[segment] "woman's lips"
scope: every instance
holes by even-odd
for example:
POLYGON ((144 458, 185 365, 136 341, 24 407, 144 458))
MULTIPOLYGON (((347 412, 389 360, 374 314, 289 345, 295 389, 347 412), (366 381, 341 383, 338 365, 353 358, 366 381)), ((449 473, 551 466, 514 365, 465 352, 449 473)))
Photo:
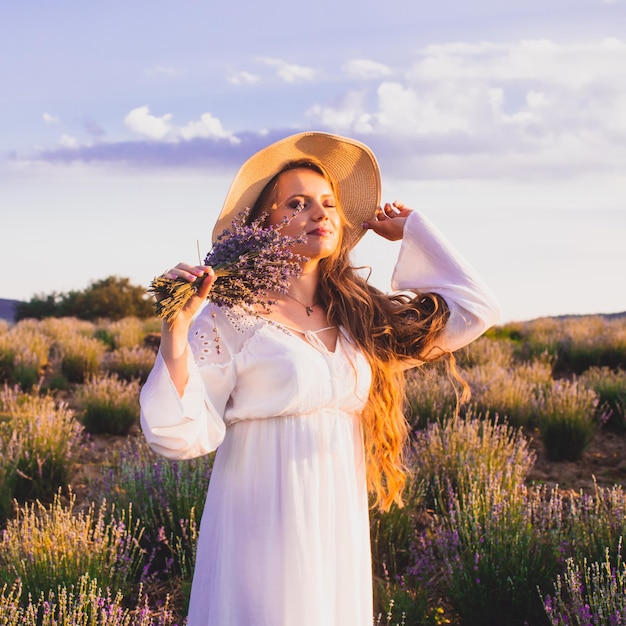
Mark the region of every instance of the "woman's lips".
POLYGON ((309 235, 318 236, 322 236, 320 237, 326 236, 330 234, 330 231, 326 229, 322 228, 317 228, 307 233, 309 235))

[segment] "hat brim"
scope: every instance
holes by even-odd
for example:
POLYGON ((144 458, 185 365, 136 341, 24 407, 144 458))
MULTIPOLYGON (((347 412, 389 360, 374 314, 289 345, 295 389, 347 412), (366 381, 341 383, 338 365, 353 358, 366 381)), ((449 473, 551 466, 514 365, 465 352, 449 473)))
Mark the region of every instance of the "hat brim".
POLYGON ((213 232, 213 242, 227 228, 238 213, 253 206, 261 192, 271 179, 293 161, 313 157, 320 161, 337 185, 341 206, 347 222, 344 234, 349 246, 353 247, 366 232, 362 227, 363 222, 372 219, 380 205, 381 193, 381 179, 379 166, 373 153, 366 145, 355 140, 324 132, 306 132, 293 135, 278 141, 258 151, 242 165, 231 184, 213 232))

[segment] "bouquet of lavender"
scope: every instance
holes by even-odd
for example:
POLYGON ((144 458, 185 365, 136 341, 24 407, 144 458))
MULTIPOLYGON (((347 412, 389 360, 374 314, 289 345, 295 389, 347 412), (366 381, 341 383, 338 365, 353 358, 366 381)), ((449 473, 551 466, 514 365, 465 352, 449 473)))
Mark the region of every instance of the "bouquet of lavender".
MULTIPOLYGON (((289 220, 275 226, 263 227, 264 216, 249 224, 245 224, 250 209, 238 213, 229 228, 224 230, 217 238, 211 250, 204 260, 204 265, 211 266, 216 274, 216 280, 210 292, 210 301, 226 306, 262 304, 271 307, 272 301, 263 299, 267 291, 286 293, 291 279, 300 275, 301 263, 307 259, 290 250, 297 243, 301 243, 304 239, 280 235, 280 227, 289 220)), ((193 282, 157 276, 147 291, 155 296, 155 309, 157 316, 171 322, 194 294, 205 277, 200 277, 193 282)))

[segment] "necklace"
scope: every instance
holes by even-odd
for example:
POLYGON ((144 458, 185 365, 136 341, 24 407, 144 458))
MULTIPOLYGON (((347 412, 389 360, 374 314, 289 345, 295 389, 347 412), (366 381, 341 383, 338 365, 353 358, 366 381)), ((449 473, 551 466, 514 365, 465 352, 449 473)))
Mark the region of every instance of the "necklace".
POLYGON ((313 308, 320 303, 317 300, 310 305, 307 305, 302 302, 296 298, 287 293, 282 294, 293 300, 305 308, 305 309, 307 316, 311 316, 313 312, 313 308))

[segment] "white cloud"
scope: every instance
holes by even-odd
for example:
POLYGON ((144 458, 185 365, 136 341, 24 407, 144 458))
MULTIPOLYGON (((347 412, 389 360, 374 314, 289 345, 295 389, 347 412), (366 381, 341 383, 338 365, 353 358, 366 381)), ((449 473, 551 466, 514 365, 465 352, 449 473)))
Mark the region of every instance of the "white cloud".
POLYGON ((161 117, 157 117, 150 114, 148 106, 141 106, 130 111, 125 117, 124 122, 127 128, 131 131, 148 139, 159 141, 166 139, 172 128, 170 122, 172 115, 167 113, 161 117))
POLYGON ((62 148, 69 149, 78 149, 80 146, 78 139, 72 136, 65 134, 63 134, 59 140, 59 144, 62 148))
POLYGON ((259 61, 264 64, 276 68, 279 77, 286 82, 293 83, 293 82, 310 81, 314 79, 317 73, 315 69, 305 66, 288 63, 279 59, 271 58, 260 58, 259 61))
POLYGON ((228 82, 235 85, 248 84, 253 84, 259 82, 261 76, 245 71, 241 71, 231 75, 227 78, 228 82))
POLYGON ((622 76, 621 83, 625 84, 626 76, 621 70, 626 64, 626 41, 614 38, 606 38, 598 41, 567 44, 559 44, 548 39, 527 40, 511 43, 459 43, 431 45, 421 50, 420 58, 409 72, 408 78, 410 82, 453 80, 507 80, 544 82, 571 88, 581 88, 587 85, 600 83, 608 77, 622 76))
POLYGON ((387 82, 380 85, 378 90, 379 102, 379 109, 374 117, 377 121, 378 128, 385 128, 393 132, 410 135, 437 134, 460 131, 465 132, 471 132, 469 109, 474 105, 466 94, 456 94, 456 98, 448 98, 446 93, 442 94, 423 94, 411 88, 397 83, 387 82))
POLYGON ((60 118, 57 117, 50 114, 46 112, 44 112, 42 116, 43 120, 47 123, 53 124, 57 124, 60 123, 60 118))
POLYGON ((180 129, 179 134, 180 138, 184 140, 189 140, 197 138, 204 138, 227 139, 235 145, 241 141, 230 132, 224 129, 220 121, 209 113, 203 113, 198 121, 190 122, 185 126, 180 129))
POLYGON ((346 133, 367 133, 381 138, 385 145, 396 146, 397 157, 408 167, 419 162, 420 171, 433 176, 451 176, 465 168, 472 175, 477 172, 498 176, 524 176, 530 172, 542 175, 617 169, 626 159, 626 72, 626 40, 604 39, 593 42, 564 44, 543 40, 502 43, 457 43, 429 46, 419 51, 417 61, 396 79, 378 82, 375 101, 368 92, 351 92, 329 104, 316 104, 307 114, 329 128, 346 133))
POLYGON ((526 95, 526 101, 530 109, 538 110, 547 108, 554 104, 555 100, 554 97, 550 96, 545 93, 540 91, 530 90, 526 95))
POLYGON ((373 129, 370 122, 370 115, 365 110, 365 100, 366 92, 362 91, 352 91, 344 95, 334 106, 324 107, 316 104, 307 111, 307 115, 319 121, 323 126, 332 128, 342 131, 351 131, 364 134, 371 133, 373 129))
POLYGON ((168 114, 158 117, 151 114, 147 105, 131 110, 126 116, 124 122, 129 130, 147 139, 158 142, 166 142, 175 143, 183 141, 188 141, 198 138, 227 139, 233 144, 238 144, 240 141, 232 132, 225 130, 220 120, 208 112, 202 113, 198 121, 191 121, 181 127, 176 125, 172 122, 172 115, 168 114))
POLYGON ((392 70, 384 64, 366 59, 356 59, 348 62, 343 66, 343 70, 349 77, 367 80, 387 77, 392 74, 392 70))
MULTIPOLYGON (((338 94, 336 81, 299 86, 293 107, 300 107, 309 97, 305 118, 292 122, 293 127, 319 126, 345 134, 367 135, 375 146, 382 146, 398 163, 398 171, 419 166, 420 175, 447 178, 465 173, 469 176, 563 176, 602 170, 617 171, 626 160, 626 72, 626 38, 564 43, 543 39, 506 42, 454 43, 425 46, 401 67, 391 68, 367 59, 347 60, 339 76, 368 79, 356 89, 341 85, 346 91, 338 94)), ((174 144, 206 139, 239 144, 246 136, 226 127, 214 112, 204 112, 195 119, 175 120, 171 114, 154 115, 147 105, 130 110, 125 120, 126 128, 140 138, 174 144)), ((259 75, 266 75, 268 66, 288 81, 311 80, 318 75, 312 68, 290 64, 276 58, 255 59, 266 66, 259 75)), ((233 73, 229 81, 234 84, 253 83, 260 77, 245 71, 233 73)), ((75 138, 66 139, 67 145, 75 145, 75 138)))

